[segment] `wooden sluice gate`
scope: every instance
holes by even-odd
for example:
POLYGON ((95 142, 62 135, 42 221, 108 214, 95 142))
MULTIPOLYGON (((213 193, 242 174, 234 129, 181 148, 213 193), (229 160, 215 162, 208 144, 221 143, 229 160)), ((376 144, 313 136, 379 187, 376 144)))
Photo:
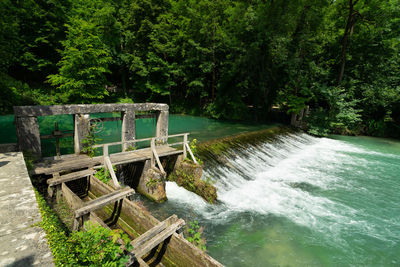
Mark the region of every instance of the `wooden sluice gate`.
MULTIPOLYGON (((190 149, 188 141, 188 133, 173 135, 168 135, 168 106, 164 104, 106 104, 102 105, 80 105, 25 107, 15 107, 16 121, 19 149, 31 151, 38 159, 34 164, 31 175, 39 175, 52 176, 47 180, 48 188, 48 195, 56 200, 63 199, 73 211, 73 231, 84 228, 86 221, 96 222, 105 227, 116 227, 121 229, 133 239, 131 243, 133 250, 129 251, 130 261, 128 265, 157 266, 223 266, 189 242, 182 236, 182 228, 186 222, 174 215, 161 222, 154 218, 150 213, 130 199, 136 190, 157 201, 161 201, 165 198, 165 179, 170 168, 166 168, 166 162, 171 159, 175 163, 189 155, 196 164, 196 159, 190 149), (57 115, 62 114, 74 114, 74 144, 75 154, 61 155, 58 147, 56 157, 42 158, 39 130, 36 116, 57 115), (99 112, 121 112, 122 128, 121 142, 93 145, 93 149, 101 150, 101 155, 91 157, 81 153, 84 146, 83 140, 90 130, 90 114, 99 112), (157 123, 156 128, 156 136, 142 139, 136 139, 135 116, 136 111, 145 112, 154 110, 157 123), (134 188, 125 185, 121 186, 113 166, 129 166, 133 164, 141 164, 142 168, 137 176, 138 182, 134 188), (152 194, 146 184, 149 175, 162 185, 160 191, 164 190, 164 194, 152 194), (98 168, 107 169, 112 177, 108 185, 98 179, 94 176, 98 168), (122 151, 117 153, 109 154, 110 146, 120 146, 122 151), (144 142, 149 143, 149 147, 137 145, 144 142), (179 138, 183 138, 178 142, 168 142, 179 138)), ((57 133, 58 138, 63 133, 57 133)))

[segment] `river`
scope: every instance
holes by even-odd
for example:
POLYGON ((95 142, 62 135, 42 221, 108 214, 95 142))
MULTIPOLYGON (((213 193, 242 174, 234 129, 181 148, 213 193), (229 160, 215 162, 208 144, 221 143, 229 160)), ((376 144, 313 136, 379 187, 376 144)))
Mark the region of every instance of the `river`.
MULTIPOLYGON (((328 138, 316 138, 303 133, 290 133, 279 136, 275 141, 230 150, 226 157, 228 165, 216 166, 206 160, 205 165, 214 166, 205 169, 205 175, 213 179, 218 190, 218 205, 210 205, 197 196, 171 182, 167 183, 168 201, 162 204, 155 204, 140 198, 159 220, 174 213, 188 221, 197 219, 204 228, 204 234, 207 240, 207 252, 226 266, 400 266, 400 141, 366 137, 332 136, 328 138)), ((214 121, 204 118, 172 115, 170 119, 170 133, 191 132, 192 136, 202 141, 247 131, 252 131, 266 128, 270 125, 256 125, 214 121)), ((150 136, 154 130, 154 120, 144 119, 137 123, 138 137, 150 136)), ((102 137, 105 141, 118 139, 118 128, 107 125, 102 137)), ((51 131, 52 123, 46 122, 43 133, 51 131)), ((2 135, 12 141, 13 137, 2 130, 2 135)), ((7 128, 3 119, 2 129, 12 132, 12 127, 7 128)), ((73 126, 69 123, 63 125, 65 130, 73 126)), ((53 149, 46 153, 51 154, 53 149)))

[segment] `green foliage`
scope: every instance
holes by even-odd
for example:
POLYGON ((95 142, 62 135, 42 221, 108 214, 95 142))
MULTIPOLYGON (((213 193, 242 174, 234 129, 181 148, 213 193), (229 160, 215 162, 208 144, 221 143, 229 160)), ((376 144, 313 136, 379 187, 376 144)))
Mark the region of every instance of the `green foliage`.
MULTIPOLYGON (((192 152, 195 157, 195 158, 198 163, 198 164, 202 165, 203 164, 202 160, 198 157, 197 146, 197 139, 193 139, 189 144, 189 146, 192 152)), ((189 154, 188 152, 187 157, 187 159, 191 161, 193 161, 193 160, 189 154)))
POLYGON ((82 152, 86 154, 90 157, 94 157, 97 149, 93 147, 98 142, 102 140, 94 136, 93 129, 91 130, 90 130, 86 136, 86 138, 82 139, 83 149, 82 147, 82 152))
POLYGON ((129 238, 119 230, 112 230, 104 228, 99 225, 94 225, 89 222, 85 225, 86 231, 77 231, 72 233, 68 240, 69 253, 73 256, 69 263, 75 266, 121 266, 128 262, 129 256, 124 254, 121 246, 126 246, 127 251, 131 249, 129 238), (118 243, 117 240, 123 240, 122 244, 118 243))
POLYGON ((189 222, 186 229, 188 236, 186 237, 188 241, 195 245, 197 247, 204 251, 206 251, 206 241, 204 237, 202 235, 203 230, 202 227, 200 227, 197 220, 195 220, 189 222))
POLYGON ((29 173, 34 168, 34 164, 35 158, 31 151, 24 151, 23 153, 24 159, 26 166, 26 167, 29 173))
POLYGON ((149 188, 153 190, 154 189, 160 184, 160 181, 157 179, 152 178, 154 177, 150 177, 148 181, 146 182, 146 186, 149 188))
POLYGON ((137 147, 132 145, 130 145, 124 150, 127 151, 133 151, 137 150, 137 147))
MULTIPOLYGON (((104 167, 100 168, 99 168, 94 175, 95 177, 101 181, 106 184, 108 184, 111 179, 111 175, 108 169, 105 171, 104 172, 104 167)), ((113 168, 114 172, 116 171, 116 167, 114 165, 113 168)))
POLYGON ((142 101, 168 102, 174 112, 206 115, 215 119, 269 120, 272 105, 287 113, 298 113, 306 107, 310 107, 309 131, 315 134, 327 134, 332 132, 398 136, 400 92, 400 53, 399 0, 304 0, 292 1, 164 0, 93 0, 15 1, 5 0, 0 3, 2 14, 0 21, 0 89, 2 93, 0 113, 10 113, 13 105, 116 102, 127 103, 142 101))
POLYGON ((71 234, 67 228, 62 224, 57 215, 47 204, 44 198, 35 190, 36 197, 43 220, 40 225, 46 232, 49 245, 51 249, 54 260, 55 266, 120 266, 127 262, 129 258, 125 253, 123 249, 130 250, 131 249, 130 241, 128 237, 120 231, 115 231, 103 228, 99 225, 86 224, 87 231, 78 231, 71 234))
POLYGON ((84 101, 97 101, 102 99, 109 94, 104 86, 108 83, 104 74, 111 72, 108 66, 112 63, 111 44, 107 42, 113 35, 112 30, 118 31, 118 26, 115 17, 115 9, 109 2, 100 0, 90 1, 74 0, 67 24, 67 33, 66 40, 62 42, 64 49, 62 52, 62 58, 59 64, 59 74, 49 75, 49 81, 52 85, 57 86, 61 93, 67 96, 70 101, 80 103, 84 101))
POLYGON ((321 136, 325 136, 330 133, 349 134, 353 134, 357 133, 358 127, 361 120, 360 110, 355 108, 359 101, 350 99, 349 95, 343 88, 337 87, 327 87, 321 86, 319 93, 319 99, 327 105, 325 109, 322 107, 314 108, 308 118, 309 126, 308 132, 311 134, 321 136))

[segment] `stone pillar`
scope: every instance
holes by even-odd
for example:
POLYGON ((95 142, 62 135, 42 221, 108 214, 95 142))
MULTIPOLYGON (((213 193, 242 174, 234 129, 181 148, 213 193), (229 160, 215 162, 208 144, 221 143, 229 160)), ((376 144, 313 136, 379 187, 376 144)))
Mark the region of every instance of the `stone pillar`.
MULTIPOLYGON (((121 137, 121 141, 135 140, 136 135, 135 116, 135 112, 130 110, 129 110, 127 111, 122 112, 121 118, 122 122, 121 132, 122 136, 121 137)), ((129 146, 135 146, 134 142, 129 144, 125 144, 121 147, 124 152, 129 146)))
POLYGON ((156 123, 156 137, 168 136, 168 121, 169 111, 167 110, 163 111, 161 111, 157 112, 156 123))
POLYGON ((89 114, 75 114, 74 117, 74 148, 75 154, 80 154, 81 151, 83 147, 82 143, 82 139, 86 138, 89 132, 90 122, 89 120, 90 118, 89 114))
POLYGON ((41 158, 42 154, 41 153, 41 144, 39 128, 37 117, 16 117, 16 125, 18 140, 18 144, 20 151, 28 151, 32 153, 35 157, 41 158))
POLYGON ((144 167, 136 190, 151 200, 158 202, 163 202, 167 200, 166 192, 165 187, 165 175, 157 169, 151 167, 151 163, 150 160, 145 160, 144 167))

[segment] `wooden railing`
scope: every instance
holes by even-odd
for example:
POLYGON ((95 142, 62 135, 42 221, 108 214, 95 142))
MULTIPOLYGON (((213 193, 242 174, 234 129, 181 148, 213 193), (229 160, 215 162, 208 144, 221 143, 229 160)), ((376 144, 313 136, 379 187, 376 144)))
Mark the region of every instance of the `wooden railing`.
MULTIPOLYGON (((129 144, 135 144, 141 142, 150 141, 151 157, 151 166, 155 168, 156 164, 157 164, 160 171, 165 175, 165 171, 161 163, 156 147, 159 146, 171 146, 183 145, 183 157, 186 158, 188 151, 192 159, 195 164, 199 164, 189 146, 188 137, 189 133, 183 133, 179 134, 164 136, 139 139, 108 143, 104 144, 94 145, 93 148, 103 148, 104 165, 109 171, 112 178, 114 184, 116 188, 120 187, 114 171, 112 165, 109 155, 109 147, 111 146, 129 144), (183 141, 169 144, 168 139, 179 137, 183 137, 183 141)), ((130 153, 133 151, 124 151, 119 153, 130 153)), ((148 147, 145 147, 137 150, 148 149, 148 147)))

